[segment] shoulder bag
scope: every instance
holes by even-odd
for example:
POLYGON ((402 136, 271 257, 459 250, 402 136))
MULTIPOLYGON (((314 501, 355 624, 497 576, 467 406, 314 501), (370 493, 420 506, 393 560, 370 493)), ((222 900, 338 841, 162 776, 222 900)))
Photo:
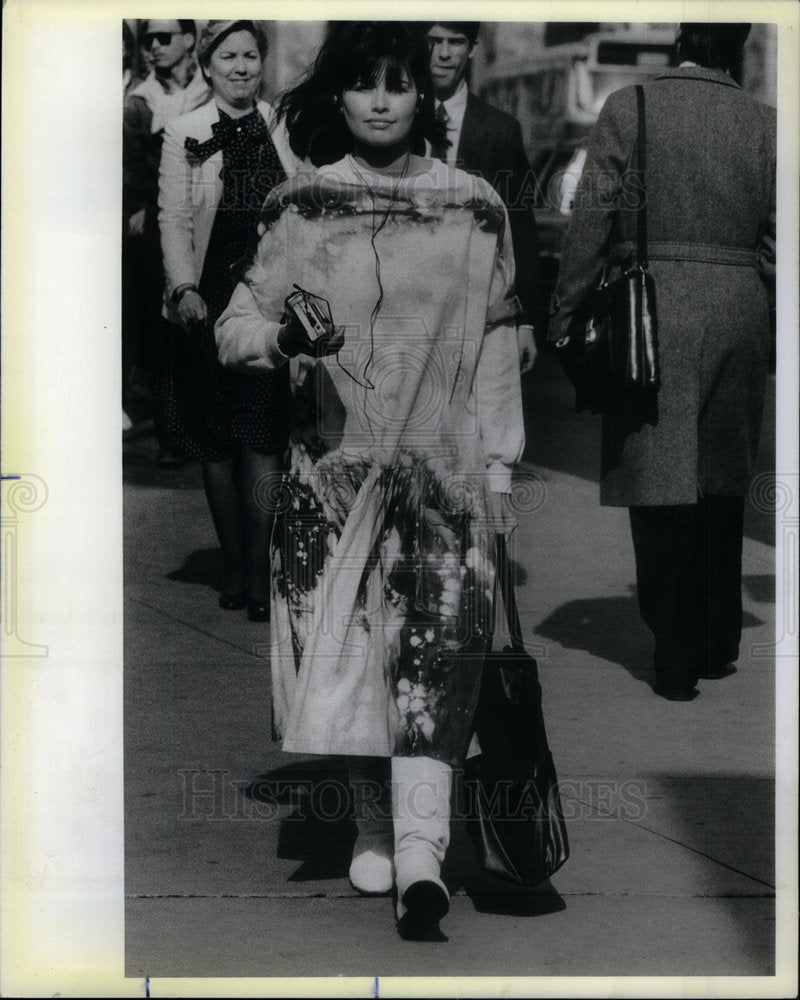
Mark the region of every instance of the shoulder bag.
POLYGON ((509 576, 505 537, 497 535, 497 571, 512 644, 500 652, 486 654, 475 724, 482 754, 468 759, 465 768, 468 814, 467 826, 482 867, 494 877, 526 886, 534 885, 550 876, 567 861, 569 850, 566 827, 561 807, 556 773, 545 730, 537 663, 524 649, 513 585, 509 576))
POLYGON ((623 267, 623 273, 610 283, 607 278, 608 263, 604 269, 603 278, 590 303, 590 316, 582 333, 564 338, 559 344, 565 366, 576 389, 576 408, 601 412, 619 403, 613 401, 615 394, 642 391, 656 391, 660 384, 655 283, 648 270, 645 165, 646 138, 643 87, 636 86, 638 127, 636 169, 638 200, 636 211, 636 251, 634 260, 623 267))

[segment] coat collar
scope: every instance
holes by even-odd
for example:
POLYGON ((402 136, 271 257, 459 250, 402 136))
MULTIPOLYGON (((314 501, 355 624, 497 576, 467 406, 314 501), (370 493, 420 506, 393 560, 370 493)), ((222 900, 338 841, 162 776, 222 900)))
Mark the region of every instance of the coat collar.
POLYGON ((738 89, 742 89, 726 72, 720 69, 715 69, 698 66, 672 68, 659 75, 656 79, 689 79, 715 83, 738 89))

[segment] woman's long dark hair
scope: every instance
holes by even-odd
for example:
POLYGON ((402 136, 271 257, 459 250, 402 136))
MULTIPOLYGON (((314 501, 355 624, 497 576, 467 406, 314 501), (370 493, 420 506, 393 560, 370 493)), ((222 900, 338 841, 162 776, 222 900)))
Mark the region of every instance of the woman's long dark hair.
POLYGON ((400 89, 404 72, 411 77, 421 98, 410 136, 412 152, 424 153, 424 140, 447 146, 446 127, 435 115, 432 83, 429 68, 430 55, 427 41, 419 26, 413 22, 379 22, 345 21, 331 23, 328 36, 306 78, 298 85, 283 95, 278 104, 278 116, 285 120, 292 150, 301 158, 307 158, 316 166, 334 162, 352 150, 352 140, 339 109, 342 92, 358 84, 370 86, 384 73, 387 87, 400 89))

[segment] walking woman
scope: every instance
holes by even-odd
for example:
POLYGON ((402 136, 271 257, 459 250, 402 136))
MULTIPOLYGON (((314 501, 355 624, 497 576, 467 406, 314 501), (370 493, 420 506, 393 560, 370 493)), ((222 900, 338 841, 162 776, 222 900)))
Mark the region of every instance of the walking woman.
POLYGON ((432 106, 426 41, 411 23, 346 22, 333 29, 310 74, 281 104, 295 153, 321 167, 312 177, 285 184, 268 201, 265 232, 253 264, 216 326, 222 363, 252 371, 291 370, 295 396, 290 459, 274 535, 272 654, 274 717, 286 751, 348 756, 359 830, 350 871, 351 884, 362 893, 389 893, 396 885, 398 929, 406 939, 435 939, 449 899, 439 871, 448 842, 452 767, 462 764, 470 739, 492 599, 494 531, 514 527, 509 500, 511 470, 524 445, 516 339, 513 256, 504 205, 487 182, 420 155, 426 138, 443 140, 432 106), (293 290, 305 306, 332 320, 314 341, 299 320, 285 318, 285 299, 293 290))
POLYGON ((206 105, 167 124, 160 167, 159 219, 166 281, 165 312, 170 346, 164 418, 172 447, 203 462, 204 487, 225 563, 220 607, 232 611, 246 606, 251 620, 268 619, 269 573, 268 546, 273 516, 257 485, 278 469, 287 444, 291 395, 287 372, 236 373, 224 370, 217 359, 212 328, 232 293, 231 267, 255 248, 260 208, 267 193, 297 168, 283 130, 276 125, 271 108, 258 98, 267 39, 253 21, 210 21, 199 41, 197 59, 214 96, 206 105))
MULTIPOLYGON (((603 413, 601 504, 629 507, 641 614, 655 637, 655 693, 671 700, 692 700, 698 679, 719 679, 734 672, 742 629, 741 574, 744 498, 749 486, 759 437, 770 349, 770 298, 774 293, 776 131, 774 110, 755 102, 737 83, 749 24, 681 24, 677 43, 680 65, 645 84, 647 247, 655 287, 662 382, 652 422, 633 421, 620 411, 603 413)), ((575 334, 587 317, 587 307, 607 259, 614 267, 611 278, 627 265, 636 244, 635 213, 619 209, 638 134, 635 89, 629 86, 609 96, 593 132, 564 249, 549 336, 556 341, 575 334)))

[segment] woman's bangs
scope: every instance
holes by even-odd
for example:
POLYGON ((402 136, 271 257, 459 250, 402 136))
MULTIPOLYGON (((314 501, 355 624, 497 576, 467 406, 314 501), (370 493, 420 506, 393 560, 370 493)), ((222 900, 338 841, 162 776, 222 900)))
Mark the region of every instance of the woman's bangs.
POLYGON ((343 82, 343 89, 352 89, 356 87, 372 88, 376 86, 379 80, 383 79, 387 88, 391 91, 402 91, 407 82, 414 83, 414 78, 407 61, 391 55, 373 55, 364 57, 358 64, 351 63, 344 69, 349 71, 343 82))

